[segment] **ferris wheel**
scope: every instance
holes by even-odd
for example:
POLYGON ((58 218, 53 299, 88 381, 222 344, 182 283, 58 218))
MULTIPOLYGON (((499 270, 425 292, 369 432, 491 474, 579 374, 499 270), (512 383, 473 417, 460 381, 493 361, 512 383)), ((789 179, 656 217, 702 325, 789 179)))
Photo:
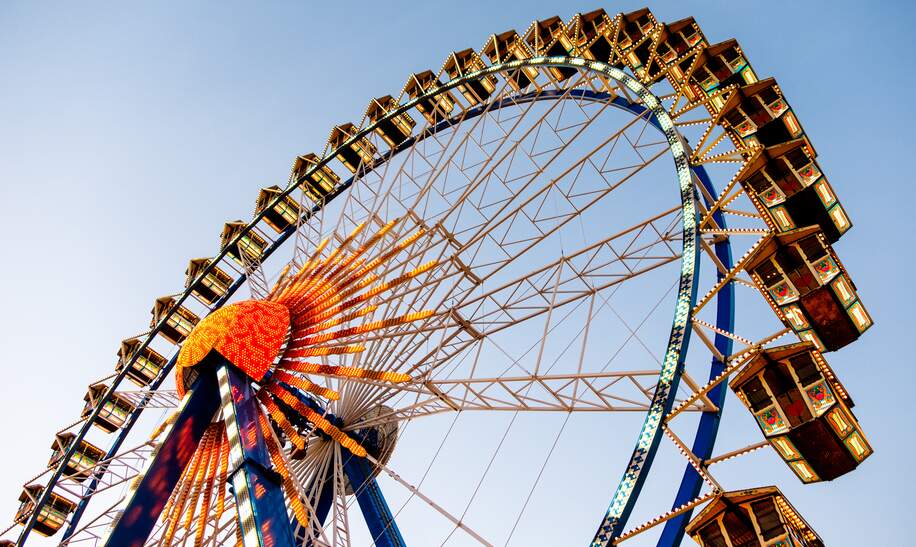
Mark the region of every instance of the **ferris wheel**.
POLYGON ((81 414, 52 437, 50 462, 23 485, 18 511, 0 543, 127 546, 178 545, 310 546, 375 545, 617 544, 639 537, 666 546, 679 545, 686 534, 705 547, 824 545, 815 531, 767 476, 747 472, 745 484, 718 479, 717 466, 741 465, 748 453, 769 449, 804 484, 833 480, 855 469, 873 451, 853 414, 851 398, 824 356, 856 340, 873 323, 833 246, 852 224, 819 165, 814 147, 775 79, 758 76, 735 39, 712 44, 692 18, 661 24, 645 9, 611 17, 603 10, 536 21, 523 32, 494 33, 481 48, 452 52, 439 69, 415 72, 399 92, 371 99, 359 122, 334 126, 321 154, 299 155, 285 184, 260 189, 252 219, 226 222, 214 257, 190 259, 182 289, 154 301, 150 329, 121 342, 113 374, 89 384, 81 414), (719 427, 741 428, 746 445, 714 451, 719 427), (722 415, 729 390, 741 401, 728 414, 722 415))

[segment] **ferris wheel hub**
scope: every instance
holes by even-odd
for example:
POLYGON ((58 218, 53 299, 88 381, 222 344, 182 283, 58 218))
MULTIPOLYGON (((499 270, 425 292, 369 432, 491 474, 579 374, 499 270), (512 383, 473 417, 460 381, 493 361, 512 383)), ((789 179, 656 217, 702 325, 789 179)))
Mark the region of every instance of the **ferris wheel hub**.
POLYGON ((248 300, 226 306, 210 314, 193 329, 179 352, 176 367, 176 383, 179 394, 183 395, 190 387, 190 380, 194 376, 188 373, 190 369, 200 363, 210 352, 215 350, 255 381, 262 380, 283 350, 290 326, 290 311, 285 305, 268 301, 248 300))
MULTIPOLYGON (((352 435, 361 441, 366 450, 377 462, 372 464, 371 477, 376 477, 390 460, 392 456, 397 443, 399 427, 397 421, 387 421, 379 424, 355 430, 352 435)), ((395 411, 386 405, 376 405, 362 417, 362 421, 370 422, 380 417, 390 415, 395 411)), ((346 486, 347 495, 354 493, 348 479, 346 486)))

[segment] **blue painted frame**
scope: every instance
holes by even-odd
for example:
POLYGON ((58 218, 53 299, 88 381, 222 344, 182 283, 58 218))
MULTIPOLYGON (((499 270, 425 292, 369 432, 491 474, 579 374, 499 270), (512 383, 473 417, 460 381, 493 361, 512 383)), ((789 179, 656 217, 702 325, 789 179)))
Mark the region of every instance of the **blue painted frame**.
POLYGON ((190 461, 205 431, 219 408, 219 392, 214 374, 210 370, 200 376, 183 400, 174 423, 170 428, 130 495, 127 506, 106 540, 105 545, 115 547, 143 547, 168 499, 178 482, 183 471, 190 461))
MULTIPOLYGON (((711 458, 724 406, 727 386, 722 382, 711 390, 707 395, 717 408, 716 412, 705 412, 701 415, 691 450, 701 460, 711 458)), ((734 283, 728 283, 716 294, 716 327, 729 332, 734 332, 735 311, 734 290, 734 283)), ((691 464, 687 464, 677 493, 671 509, 675 509, 691 501, 697 497, 703 484, 703 479, 691 464)), ((688 523, 692 514, 691 509, 667 521, 657 544, 660 547, 673 547, 681 544, 688 523)), ((725 268, 730 270, 734 266, 731 247, 729 238, 713 244, 714 252, 725 268)), ((732 339, 717 333, 714 338, 714 346, 722 355, 727 356, 732 353, 733 343, 732 339)), ((713 196, 717 195, 713 184, 704 168, 700 166, 693 169, 704 188, 713 196)), ((726 363, 721 362, 714 356, 710 365, 709 382, 718 377, 726 367, 726 363)), ((721 211, 717 210, 712 216, 721 228, 726 228, 726 221, 721 211)), ((717 271, 717 282, 725 277, 721 271, 717 271)), ((704 196, 706 206, 712 206, 711 201, 704 196)))
POLYGON ((696 205, 696 194, 686 146, 675 129, 674 123, 652 93, 634 78, 617 69, 605 67, 605 73, 623 83, 640 97, 645 107, 635 104, 628 105, 630 110, 639 113, 651 111, 647 120, 667 138, 677 172, 682 208, 682 251, 681 270, 673 320, 668 343, 651 403, 630 459, 603 519, 590 545, 594 547, 604 547, 620 535, 633 509, 650 470, 662 436, 664 418, 671 412, 683 369, 691 331, 690 314, 695 304, 698 281, 699 260, 698 245, 699 235, 696 205))
POLYGON ((372 475, 372 465, 366 459, 349 454, 344 460, 344 471, 357 498, 358 503, 369 530, 374 543, 378 547, 407 547, 388 505, 375 479, 372 475))
POLYGON ((244 544, 248 547, 279 545, 293 545, 293 535, 287 515, 281 476, 274 470, 259 422, 260 411, 250 379, 224 358, 216 370, 230 451, 230 478, 244 544))

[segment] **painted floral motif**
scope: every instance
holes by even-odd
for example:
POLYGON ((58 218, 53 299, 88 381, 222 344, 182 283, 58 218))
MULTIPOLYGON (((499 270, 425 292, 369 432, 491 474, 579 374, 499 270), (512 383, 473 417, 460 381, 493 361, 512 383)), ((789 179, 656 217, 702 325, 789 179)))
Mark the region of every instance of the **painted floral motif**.
POLYGON ((825 284, 838 275, 840 271, 837 265, 831 257, 827 257, 817 262, 814 266, 814 268, 820 278, 821 282, 825 284))
POLYGON ((770 289, 770 293, 778 305, 782 305, 797 299, 798 295, 797 291, 787 282, 783 282, 775 287, 770 289))
POLYGON ((833 405, 835 398, 828 386, 822 381, 806 389, 806 394, 808 397, 817 414, 820 415, 833 405))
POLYGON ((797 171, 797 172, 803 183, 807 186, 813 182, 820 177, 821 173, 815 164, 813 162, 802 168, 797 171))
POLYGON ((781 203, 785 201, 785 195, 782 190, 775 186, 772 186, 759 195, 763 199, 767 206, 772 206, 781 203))
POLYGON ((766 435, 769 435, 780 432, 786 429, 786 425, 782 417, 776 408, 771 408, 757 413, 757 417, 760 424, 766 435))
POLYGON ((755 124, 749 120, 744 120, 746 121, 735 128, 735 129, 739 134, 740 136, 745 137, 755 132, 757 128, 755 124))
POLYGON ((784 100, 780 98, 775 101, 768 106, 769 111, 773 117, 777 117, 787 110, 788 107, 784 100))

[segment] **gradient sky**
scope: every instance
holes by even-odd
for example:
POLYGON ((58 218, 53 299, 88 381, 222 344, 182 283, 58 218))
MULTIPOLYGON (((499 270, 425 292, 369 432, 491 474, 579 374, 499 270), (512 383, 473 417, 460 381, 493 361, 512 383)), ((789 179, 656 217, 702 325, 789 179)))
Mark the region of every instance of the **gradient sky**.
MULTIPOLYGON (((408 73, 440 65, 448 51, 481 45, 488 34, 510 28, 524 29, 532 19, 603 7, 611 13, 639 8, 646 2, 532 1, 514 4, 485 1, 402 3, 323 3, 157 2, 131 8, 124 3, 0 3, 0 205, 6 240, 0 280, 7 287, 0 324, 0 366, 5 374, 0 387, 0 464, 0 523, 13 516, 21 484, 43 468, 54 432, 77 419, 88 382, 111 373, 119 340, 146 329, 152 300, 180 288, 188 258, 213 255, 223 221, 250 216, 258 187, 285 183, 294 156, 322 148, 331 125, 360 117, 369 98, 400 90, 408 73)), ((761 77, 775 76, 816 146, 820 161, 855 225, 836 247, 877 324, 860 341, 828 357, 857 403, 855 411, 877 452, 857 471, 826 486, 785 485, 790 497, 830 545, 911 545, 909 505, 916 476, 911 464, 916 446, 909 398, 916 380, 907 347, 914 334, 914 293, 911 286, 914 187, 912 180, 914 105, 914 7, 908 2, 650 2, 658 19, 670 21, 693 15, 713 43, 736 36, 761 77)))

